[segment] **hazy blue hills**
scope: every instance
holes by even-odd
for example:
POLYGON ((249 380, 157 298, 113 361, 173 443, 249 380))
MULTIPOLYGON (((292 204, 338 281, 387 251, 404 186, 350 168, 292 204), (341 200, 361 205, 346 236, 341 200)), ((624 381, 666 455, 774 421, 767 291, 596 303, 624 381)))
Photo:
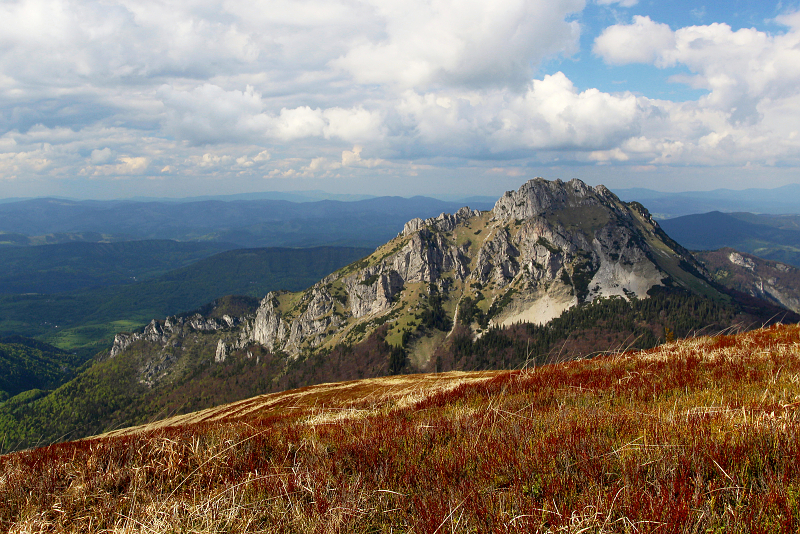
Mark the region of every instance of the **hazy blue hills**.
POLYGON ((792 229, 800 226, 800 216, 780 216, 758 215, 747 213, 735 213, 729 214, 716 211, 702 214, 689 215, 660 221, 659 223, 669 236, 685 247, 691 250, 712 250, 727 247, 752 254, 765 259, 779 261, 800 267, 800 229, 792 229))
POLYGON ((210 195, 175 198, 153 197, 134 197, 127 200, 136 201, 167 202, 178 202, 183 203, 210 200, 230 201, 239 200, 284 200, 294 202, 313 202, 323 200, 332 200, 348 202, 376 198, 375 195, 353 194, 343 194, 331 193, 320 190, 307 190, 305 191, 277 191, 250 193, 245 193, 222 195, 210 195))
POLYGON ((698 191, 671 193, 657 191, 641 188, 614 189, 615 194, 625 201, 639 201, 658 219, 676 218, 680 216, 718 211, 727 212, 748 212, 764 214, 793 214, 800 213, 800 184, 790 184, 785 186, 772 189, 762 189, 754 188, 743 190, 717 189, 710 191, 698 191))
POLYGON ((296 291, 306 288, 328 274, 372 252, 368 249, 345 247, 320 247, 305 249, 286 249, 278 248, 230 250, 198 261, 193 264, 146 281, 97 289, 53 294, 28 294, 0 295, 0 334, 18 334, 45 340, 63 348, 78 350, 87 358, 106 345, 115 331, 137 328, 150 320, 192 310, 225 295, 235 294, 261 298, 269 291, 283 289, 296 291))
POLYGON ((50 245, 18 247, 0 247, 0 294, 45 293, 60 293, 114 285, 126 284, 149 279, 226 250, 233 249, 235 245, 219 242, 181 242, 165 240, 143 240, 111 243, 78 242, 50 245))
MULTIPOLYGON (((98 233, 116 238, 137 239, 211 240, 234 243, 242 247, 347 245, 356 246, 377 246, 394 237, 408 220, 417 217, 427 218, 459 209, 464 204, 423 197, 379 197, 354 201, 326 200, 306 202, 293 202, 286 200, 235 200, 231 201, 209 200, 182 202, 80 201, 56 199, 35 199, 0 204, 0 232, 30 236, 53 234, 98 233)), ((493 203, 477 202, 472 209, 490 209, 493 203)))

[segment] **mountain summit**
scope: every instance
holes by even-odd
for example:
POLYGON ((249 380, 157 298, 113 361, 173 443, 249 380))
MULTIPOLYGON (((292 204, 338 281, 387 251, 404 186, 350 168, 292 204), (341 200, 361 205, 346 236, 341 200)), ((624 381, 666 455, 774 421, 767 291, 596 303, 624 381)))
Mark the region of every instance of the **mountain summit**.
POLYGON ((25 392, 0 404, 0 428, 13 448, 102 433, 110 429, 145 423, 166 415, 192 412, 266 393, 316 384, 410 372, 493 369, 535 365, 630 347, 651 348, 676 336, 749 327, 782 320, 798 321, 800 316, 753 297, 724 288, 710 279, 701 263, 666 235, 640 203, 625 203, 603 186, 591 187, 576 179, 565 183, 537 178, 502 196, 489 211, 477 211, 464 207, 451 214, 408 221, 400 233, 368 256, 337 271, 302 292, 272 291, 259 301, 248 297, 223 297, 194 312, 153 321, 140 332, 116 335, 112 349, 72 380, 53 391, 25 392))
MULTIPOLYGON (((330 275, 303 292, 272 292, 264 297, 255 313, 239 316, 171 318, 153 322, 140 334, 118 334, 110 354, 115 357, 136 342, 156 343, 165 360, 194 332, 217 332, 215 361, 223 361, 231 351, 247 351, 255 344, 272 353, 283 353, 293 358, 342 345, 355 345, 383 326, 387 343, 406 350, 415 368, 428 368, 431 354, 457 323, 466 326, 477 336, 490 327, 523 322, 545 324, 571 307, 603 297, 645 299, 656 287, 679 287, 711 297, 725 298, 708 283, 703 267, 685 250, 667 236, 639 203, 624 203, 604 186, 591 187, 576 179, 566 182, 535 178, 516 190, 504 193, 491 211, 481 212, 464 207, 453 214, 409 221, 400 234, 369 256, 330 275)), ((160 379, 157 373, 141 378, 149 383, 160 379)))

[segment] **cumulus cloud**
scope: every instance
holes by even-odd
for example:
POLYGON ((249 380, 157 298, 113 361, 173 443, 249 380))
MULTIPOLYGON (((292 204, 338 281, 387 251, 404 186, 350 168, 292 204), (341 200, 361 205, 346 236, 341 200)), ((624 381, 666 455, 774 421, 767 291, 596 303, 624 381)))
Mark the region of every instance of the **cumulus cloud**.
POLYGON ((347 109, 338 107, 324 109, 301 106, 294 108, 283 108, 276 115, 266 112, 263 97, 248 85, 244 91, 233 90, 227 91, 209 83, 188 91, 178 90, 170 86, 162 86, 158 91, 166 110, 165 129, 177 137, 198 144, 225 142, 240 140, 257 140, 273 139, 285 142, 310 137, 338 138, 349 142, 380 138, 383 134, 382 115, 381 111, 369 111, 361 107, 347 109))
POLYGON ((96 149, 91 152, 90 160, 93 165, 109 163, 114 157, 112 150, 107 147, 102 149, 96 149))
POLYGON ((583 9, 584 0, 525 1, 521 0, 441 0, 434 2, 423 0, 371 0, 371 5, 384 31, 376 36, 359 36, 349 50, 330 64, 351 74, 357 82, 368 84, 395 84, 401 87, 423 89, 433 86, 467 86, 471 87, 522 86, 530 79, 534 67, 550 55, 570 53, 576 50, 580 29, 577 22, 565 20, 568 16, 583 9))
MULTIPOLYGON (((201 0, 179 3, 150 0, 18 0, 0 4, 4 30, 0 35, 0 178, 88 176, 132 177, 169 175, 173 178, 243 176, 321 177, 382 171, 434 173, 425 165, 480 165, 512 169, 492 176, 515 175, 528 163, 563 162, 648 168, 666 165, 800 165, 800 14, 788 13, 776 19, 783 31, 772 33, 714 24, 676 28, 642 15, 607 28, 594 40, 593 52, 611 67, 635 63, 683 71, 671 81, 706 91, 695 101, 673 102, 624 91, 612 93, 575 85, 566 75, 549 66, 548 74, 537 70, 553 57, 569 57, 579 47, 580 25, 572 18, 584 8, 585 0, 248 0, 201 0)), ((636 0, 595 0, 596 4, 622 8, 636 5, 636 0)))
POLYGON ((439 152, 449 146, 452 155, 479 157, 516 151, 551 150, 601 149, 612 146, 637 133, 651 107, 645 99, 640 99, 629 93, 613 95, 593 89, 580 92, 565 75, 560 72, 534 81, 526 92, 520 95, 499 91, 488 93, 417 94, 408 92, 398 109, 417 136, 417 142, 423 146, 435 145, 439 152))
POLYGON ((694 75, 674 77, 674 81, 686 83, 696 88, 709 90, 709 94, 701 100, 700 104, 714 109, 729 111, 732 120, 754 122, 777 100, 797 98, 800 79, 800 15, 783 16, 778 20, 790 28, 786 33, 773 35, 750 28, 734 31, 726 24, 715 23, 710 25, 686 27, 673 31, 665 25, 654 22, 647 17, 634 17, 634 23, 616 25, 607 29, 596 39, 594 51, 610 64, 651 63, 660 68, 682 65, 689 69, 694 75))
POLYGON ((668 25, 652 21, 648 16, 635 16, 633 24, 625 25, 614 25, 604 30, 594 43, 594 52, 603 57, 605 61, 611 64, 642 63, 651 63, 659 59, 661 52, 675 46, 675 35, 668 25))
POLYGON ((263 105, 261 95, 256 93, 252 86, 247 86, 244 91, 233 90, 227 91, 215 85, 206 83, 189 91, 178 90, 171 86, 165 85, 158 89, 158 95, 166 107, 165 128, 177 138, 188 140, 196 144, 235 140, 243 140, 265 131, 267 117, 262 114, 263 105))
POLYGON ((117 163, 109 164, 96 165, 92 167, 86 167, 81 170, 80 174, 90 176, 110 176, 108 177, 139 174, 143 174, 147 171, 150 161, 147 157, 139 156, 121 156, 115 160, 117 163))
POLYGON ((341 166, 346 167, 354 167, 354 166, 370 168, 378 166, 385 162, 381 159, 377 158, 373 159, 362 159, 361 154, 363 147, 357 145, 351 150, 346 150, 342 152, 341 166))

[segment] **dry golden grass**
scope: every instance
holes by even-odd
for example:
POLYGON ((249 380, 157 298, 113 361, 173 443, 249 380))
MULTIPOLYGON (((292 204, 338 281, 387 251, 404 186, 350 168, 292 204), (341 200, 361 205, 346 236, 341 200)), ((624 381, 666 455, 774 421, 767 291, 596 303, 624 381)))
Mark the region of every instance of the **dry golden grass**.
POLYGON ((408 376, 325 385, 260 397, 149 426, 0 457, 0 528, 9 532, 516 532, 798 532, 800 521, 800 327, 789 324, 737 335, 684 340, 642 353, 627 353, 515 372, 408 376))
POLYGON ((469 372, 452 371, 445 373, 413 375, 403 375, 315 385, 289 391, 263 395, 217 407, 168 418, 147 424, 114 430, 104 434, 85 439, 117 437, 141 433, 169 427, 177 427, 205 423, 267 417, 293 410, 311 410, 314 417, 321 417, 324 413, 333 418, 342 413, 361 413, 365 410, 356 410, 351 405, 369 405, 373 410, 376 406, 395 405, 401 407, 408 406, 437 392, 448 391, 461 385, 482 382, 504 373, 504 371, 491 371, 469 372))

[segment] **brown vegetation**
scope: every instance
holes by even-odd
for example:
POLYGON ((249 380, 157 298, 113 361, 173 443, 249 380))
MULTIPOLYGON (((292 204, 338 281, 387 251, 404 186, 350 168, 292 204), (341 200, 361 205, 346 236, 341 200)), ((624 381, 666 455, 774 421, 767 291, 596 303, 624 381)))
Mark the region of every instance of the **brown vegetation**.
POLYGON ((702 337, 671 343, 646 352, 620 354, 493 375, 460 384, 470 374, 408 376, 317 387, 254 399, 169 426, 51 446, 0 457, 0 528, 10 532, 505 532, 797 532, 800 524, 800 327, 777 326, 733 336, 702 337))

